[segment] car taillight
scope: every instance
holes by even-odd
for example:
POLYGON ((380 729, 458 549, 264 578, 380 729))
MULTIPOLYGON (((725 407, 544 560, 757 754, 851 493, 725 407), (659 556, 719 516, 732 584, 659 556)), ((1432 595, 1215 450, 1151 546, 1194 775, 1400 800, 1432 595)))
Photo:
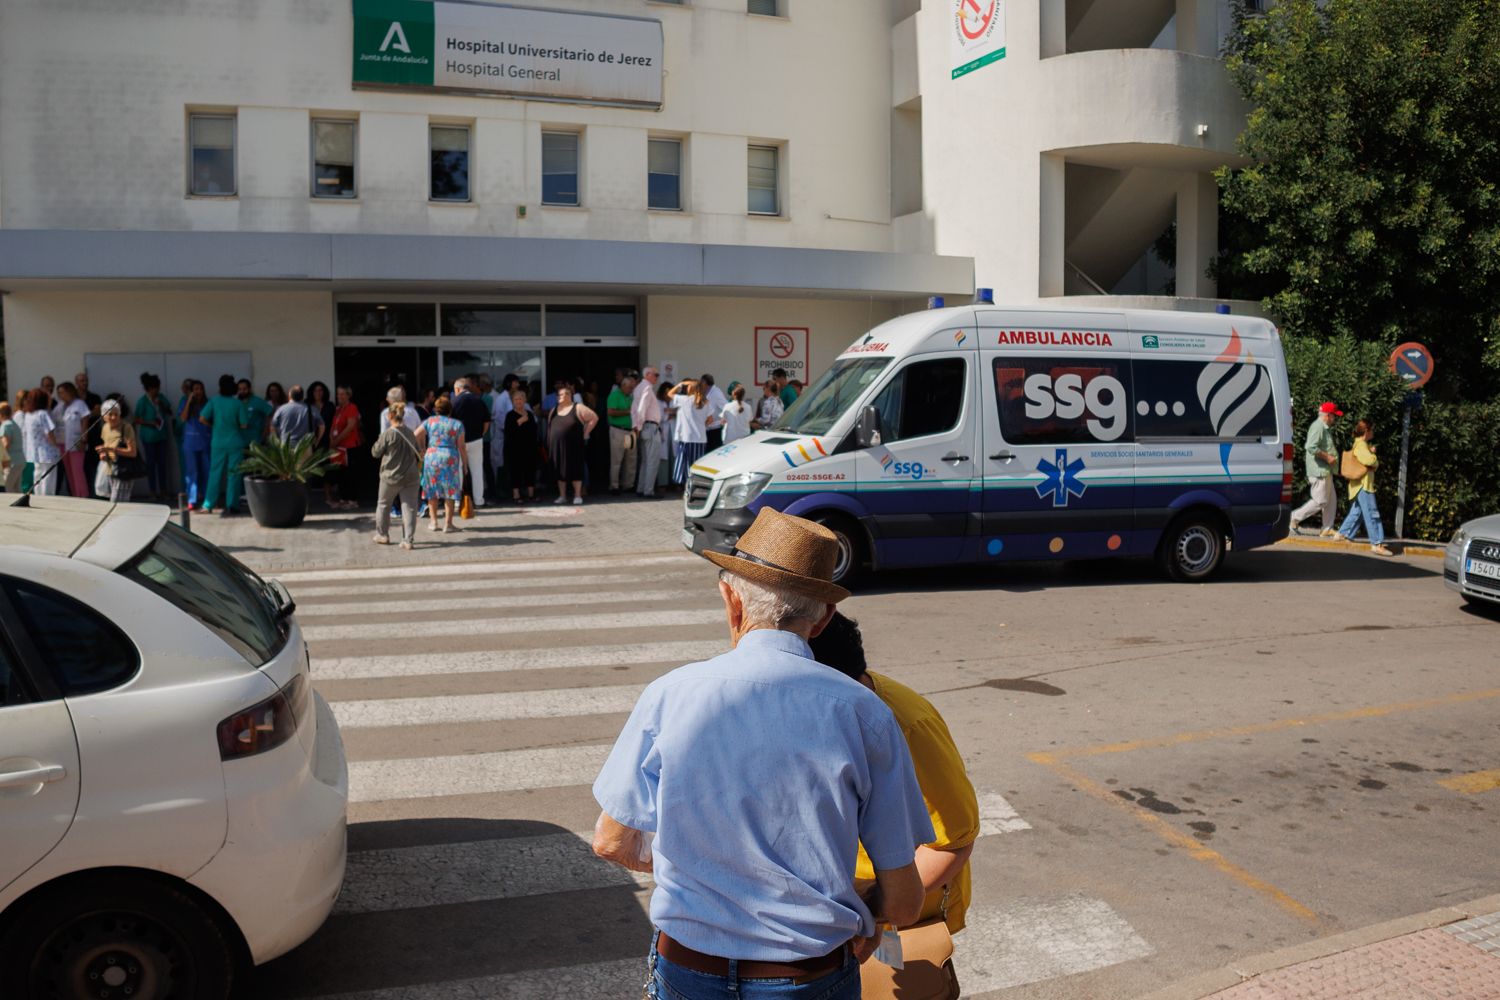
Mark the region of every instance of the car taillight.
POLYGON ((1294 446, 1290 443, 1284 443, 1283 448, 1283 465, 1282 486, 1280 502, 1284 504, 1291 503, 1293 496, 1294 446))
POLYGON ((269 751, 285 743, 296 734, 298 715, 306 712, 307 700, 305 677, 300 674, 270 698, 252 707, 237 713, 222 721, 217 728, 217 736, 222 760, 241 758, 269 751))

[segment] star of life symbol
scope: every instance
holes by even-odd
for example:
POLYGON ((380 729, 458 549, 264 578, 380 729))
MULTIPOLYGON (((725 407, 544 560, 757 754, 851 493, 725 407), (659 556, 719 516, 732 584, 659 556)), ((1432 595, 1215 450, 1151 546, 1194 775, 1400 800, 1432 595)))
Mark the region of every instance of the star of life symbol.
POLYGON ((1045 497, 1051 493, 1053 507, 1067 507, 1070 496, 1082 497, 1087 489, 1078 474, 1086 467, 1083 459, 1068 460, 1067 448, 1060 448, 1055 451, 1056 462, 1041 459, 1036 469, 1047 477, 1035 487, 1038 497, 1045 497))

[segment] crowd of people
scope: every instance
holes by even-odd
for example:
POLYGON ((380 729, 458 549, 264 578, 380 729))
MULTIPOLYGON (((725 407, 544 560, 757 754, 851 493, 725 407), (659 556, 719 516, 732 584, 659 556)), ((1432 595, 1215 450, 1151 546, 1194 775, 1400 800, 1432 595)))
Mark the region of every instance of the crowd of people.
POLYGON ((157 374, 140 375, 141 393, 133 404, 120 392, 102 398, 90 391, 86 372, 59 384, 50 376, 0 406, 0 463, 6 491, 174 502, 179 495, 189 511, 234 515, 244 494, 240 463, 248 447, 275 439, 293 446, 307 437, 330 454, 328 470, 314 481, 330 509, 353 509, 372 492, 388 517, 377 525, 376 541, 388 541, 389 513, 405 509, 403 489, 418 489, 414 517, 430 512, 434 530, 453 531, 458 511, 502 503, 526 504, 555 488, 554 504, 582 505, 586 493, 631 493, 647 499, 682 491, 692 464, 707 451, 775 424, 802 389, 782 368, 771 373, 757 400, 736 380, 722 390, 711 373, 666 384, 655 366, 639 371, 619 368, 607 393, 581 379, 558 379, 541 399, 539 386, 509 373, 495 383, 488 374, 471 373, 408 400, 405 385, 389 386, 370 442, 352 388, 316 382, 287 389, 273 380, 257 395, 250 380, 221 375, 212 395, 201 380, 185 379, 175 403, 164 394, 157 374))

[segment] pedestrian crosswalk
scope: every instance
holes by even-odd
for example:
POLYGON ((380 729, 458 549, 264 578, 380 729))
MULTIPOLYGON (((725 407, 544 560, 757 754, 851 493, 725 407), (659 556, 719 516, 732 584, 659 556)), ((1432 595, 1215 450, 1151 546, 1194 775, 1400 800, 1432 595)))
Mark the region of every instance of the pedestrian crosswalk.
MULTIPOLYGON (((315 681, 323 688, 350 747, 350 850, 344 890, 328 923, 309 944, 257 971, 249 994, 269 1000, 322 997, 344 1000, 598 1000, 639 995, 650 931, 650 879, 595 858, 588 826, 597 812, 589 788, 610 751, 612 734, 650 680, 684 663, 711 657, 727 648, 725 621, 711 566, 687 556, 664 555, 414 567, 393 576, 386 570, 320 570, 281 575, 296 601, 315 681)), ((1151 949, 1107 904, 1080 895, 973 906, 956 955, 967 996, 1139 957, 1151 949)), ((1004 794, 982 790, 981 837, 1036 836, 1004 794)))

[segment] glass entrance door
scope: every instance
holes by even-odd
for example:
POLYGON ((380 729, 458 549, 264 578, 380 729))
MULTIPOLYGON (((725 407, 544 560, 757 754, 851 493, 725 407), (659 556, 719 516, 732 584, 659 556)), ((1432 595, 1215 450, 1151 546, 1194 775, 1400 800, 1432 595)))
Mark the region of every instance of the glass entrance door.
POLYGON ((500 350, 465 346, 461 348, 442 348, 441 383, 450 387, 455 379, 467 375, 488 375, 497 387, 505 375, 512 374, 519 376, 534 400, 540 398, 538 393, 543 377, 543 350, 539 347, 526 347, 508 346, 500 350))

